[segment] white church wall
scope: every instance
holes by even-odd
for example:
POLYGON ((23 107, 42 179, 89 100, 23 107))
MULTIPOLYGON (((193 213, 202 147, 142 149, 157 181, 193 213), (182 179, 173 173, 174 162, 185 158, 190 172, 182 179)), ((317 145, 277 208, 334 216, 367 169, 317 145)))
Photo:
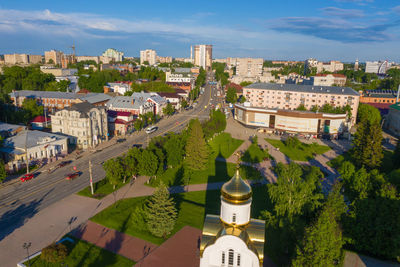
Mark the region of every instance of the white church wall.
POLYGON ((245 203, 243 204, 232 204, 226 201, 222 198, 221 199, 221 209, 220 218, 225 222, 229 224, 234 223, 233 218, 235 213, 236 220, 235 224, 240 225, 245 224, 249 222, 250 221, 251 199, 245 203))
POLYGON ((235 236, 231 235, 226 235, 218 238, 214 244, 209 246, 204 250, 203 255, 200 261, 200 267, 214 267, 229 266, 252 267, 259 267, 259 260, 257 256, 253 251, 249 250, 247 246, 243 240, 235 236), (234 254, 233 261, 233 265, 229 265, 229 250, 232 249, 234 254), (224 251, 225 257, 225 261, 226 262, 222 263, 222 255, 224 251), (238 255, 240 255, 240 265, 238 265, 238 255))

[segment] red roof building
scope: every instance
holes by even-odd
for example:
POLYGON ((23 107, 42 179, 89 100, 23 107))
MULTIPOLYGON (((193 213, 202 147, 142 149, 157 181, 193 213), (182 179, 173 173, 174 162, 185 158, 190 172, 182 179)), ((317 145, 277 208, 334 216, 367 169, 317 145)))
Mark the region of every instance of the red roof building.
POLYGON ((47 127, 50 127, 51 123, 51 119, 50 116, 44 117, 46 116, 38 115, 40 116, 36 116, 31 122, 32 129, 43 129, 47 127))

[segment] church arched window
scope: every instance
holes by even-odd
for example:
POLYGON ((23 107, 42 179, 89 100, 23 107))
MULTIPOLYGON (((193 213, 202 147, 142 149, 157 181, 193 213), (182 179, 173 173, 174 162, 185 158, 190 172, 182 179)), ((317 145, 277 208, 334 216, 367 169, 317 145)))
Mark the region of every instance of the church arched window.
POLYGON ((223 250, 222 255, 222 265, 225 265, 225 253, 223 250))
POLYGON ((239 254, 237 254, 237 266, 242 266, 240 265, 241 263, 241 255, 239 254))
POLYGON ((236 223, 236 213, 233 213, 232 220, 233 223, 236 223))
POLYGON ((231 249, 229 249, 228 260, 228 264, 231 266, 233 266, 234 262, 234 251, 231 249))

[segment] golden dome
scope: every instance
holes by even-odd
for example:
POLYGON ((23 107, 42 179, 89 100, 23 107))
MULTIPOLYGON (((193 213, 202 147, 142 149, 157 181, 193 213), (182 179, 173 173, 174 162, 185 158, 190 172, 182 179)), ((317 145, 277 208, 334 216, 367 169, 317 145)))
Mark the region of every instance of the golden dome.
POLYGON ((227 182, 222 186, 221 193, 224 199, 230 202, 237 203, 241 203, 245 202, 251 198, 252 194, 252 190, 250 185, 241 178, 239 173, 239 169, 237 169, 235 175, 227 182))

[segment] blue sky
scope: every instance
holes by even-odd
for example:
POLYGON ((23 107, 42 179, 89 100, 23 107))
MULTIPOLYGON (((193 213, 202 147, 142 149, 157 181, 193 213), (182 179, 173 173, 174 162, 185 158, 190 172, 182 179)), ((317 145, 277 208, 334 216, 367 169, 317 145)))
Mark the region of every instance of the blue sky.
POLYGON ((190 1, 139 1, 135 0, 125 1, 81 1, 0 0, 0 54, 11 53, 25 53, 43 54, 45 50, 54 49, 71 52, 70 47, 74 42, 78 55, 98 55, 111 46, 124 52, 126 56, 139 56, 139 50, 150 48, 155 50, 161 56, 189 57, 191 44, 205 43, 214 45, 213 53, 214 58, 231 57, 262 57, 266 59, 286 59, 301 60, 311 57, 321 60, 336 59, 346 61, 384 59, 392 61, 400 61, 400 0, 316 0, 300 1, 296 0, 266 1, 236 1, 206 0, 194 2, 190 1))

